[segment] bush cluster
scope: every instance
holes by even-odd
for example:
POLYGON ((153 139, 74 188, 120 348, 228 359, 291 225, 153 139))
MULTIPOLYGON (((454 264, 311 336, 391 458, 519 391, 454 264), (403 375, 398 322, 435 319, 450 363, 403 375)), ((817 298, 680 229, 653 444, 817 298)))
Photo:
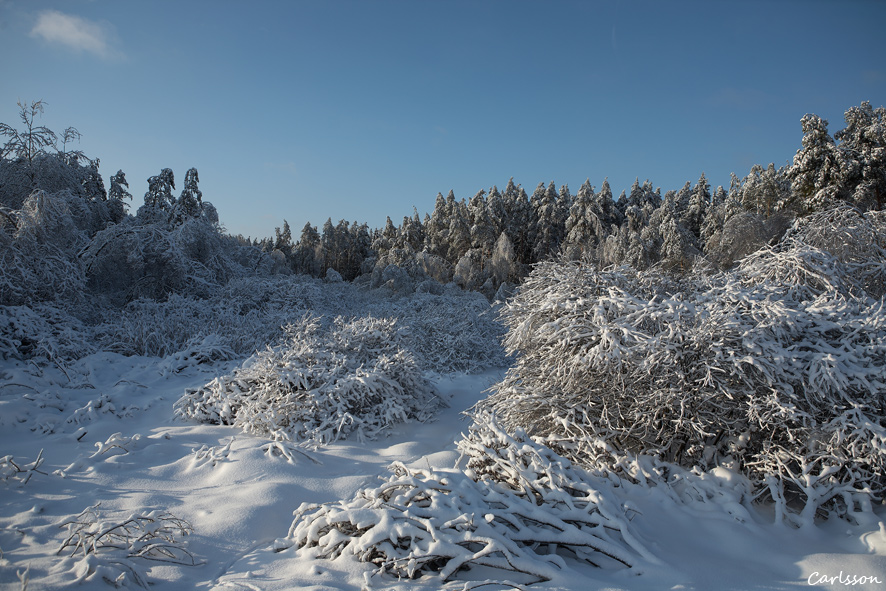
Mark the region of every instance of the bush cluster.
MULTIPOLYGON (((524 428, 532 435, 574 441, 601 439, 619 451, 647 454, 688 467, 728 466, 747 475, 760 499, 773 499, 779 518, 805 525, 824 512, 851 513, 870 499, 883 499, 886 475, 886 313, 882 297, 885 217, 844 207, 804 218, 775 247, 766 247, 745 258, 734 271, 674 280, 661 274, 616 268, 600 271, 575 263, 550 262, 538 266, 501 314, 508 328, 505 347, 518 361, 478 408, 494 412, 508 429, 524 428)), ((588 466, 605 460, 601 446, 572 446, 574 460, 588 466)))

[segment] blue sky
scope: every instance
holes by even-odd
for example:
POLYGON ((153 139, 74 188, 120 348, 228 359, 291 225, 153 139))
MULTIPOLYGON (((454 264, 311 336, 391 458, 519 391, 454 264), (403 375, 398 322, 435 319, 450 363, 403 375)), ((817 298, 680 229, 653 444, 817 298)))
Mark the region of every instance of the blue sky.
POLYGON ((744 177, 753 163, 785 165, 801 145, 800 118, 808 111, 829 119, 831 133, 843 128, 843 111, 868 99, 875 107, 886 104, 886 2, 854 0, 520 2, 364 1, 0 0, 0 122, 17 123, 17 101, 45 100, 47 107, 42 123, 57 131, 75 125, 83 135, 79 148, 100 160, 105 181, 120 168, 126 172, 136 207, 142 204, 148 177, 167 167, 174 170, 178 189, 188 167, 198 167, 204 199, 214 203, 229 233, 268 237, 287 218, 296 238, 305 222, 321 225, 328 217, 382 226, 387 214, 398 224, 404 215, 431 212, 437 191, 464 199, 512 177, 531 194, 538 182, 568 184, 573 194, 587 177, 597 189, 607 176, 616 195, 638 176, 667 191, 706 174, 711 184, 728 186, 730 171, 744 177))

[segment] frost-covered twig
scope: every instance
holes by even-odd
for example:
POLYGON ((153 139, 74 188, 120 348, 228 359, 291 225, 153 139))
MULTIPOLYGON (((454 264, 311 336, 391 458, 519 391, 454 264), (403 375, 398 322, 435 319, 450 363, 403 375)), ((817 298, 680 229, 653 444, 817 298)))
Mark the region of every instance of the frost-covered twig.
POLYGON ((99 503, 86 509, 78 515, 63 522, 59 527, 68 529, 68 535, 57 552, 69 551, 72 556, 80 552, 85 556, 90 554, 99 555, 109 552, 116 556, 122 556, 128 559, 136 558, 192 566, 197 564, 195 557, 186 549, 180 538, 193 532, 191 525, 186 521, 171 514, 159 511, 153 511, 142 514, 134 514, 123 520, 115 522, 104 522, 98 511, 99 503))
POLYGON ((130 448, 139 444, 142 436, 140 434, 136 434, 131 437, 123 436, 121 432, 117 432, 108 437, 105 442, 96 442, 95 446, 98 450, 88 457, 93 459, 103 455, 115 449, 120 450, 114 454, 116 455, 126 454, 130 452, 130 448))
POLYGON ((12 455, 0 457, 0 480, 7 482, 11 479, 19 479, 21 484, 24 485, 29 481, 33 473, 46 474, 38 469, 44 461, 43 454, 43 450, 41 449, 36 459, 32 462, 25 464, 16 463, 12 455))
POLYGON ((193 462, 195 466, 201 466, 209 464, 214 467, 219 463, 227 460, 231 452, 231 446, 236 438, 232 437, 225 446, 217 446, 209 447, 204 445, 199 448, 194 450, 194 455, 193 462))

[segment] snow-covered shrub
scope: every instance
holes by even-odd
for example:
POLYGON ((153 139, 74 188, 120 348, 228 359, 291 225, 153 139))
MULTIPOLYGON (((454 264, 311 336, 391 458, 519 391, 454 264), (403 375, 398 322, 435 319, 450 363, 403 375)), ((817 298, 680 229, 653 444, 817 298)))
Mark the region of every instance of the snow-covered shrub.
POLYGON ((120 304, 141 298, 162 299, 172 293, 186 294, 206 298, 231 277, 244 272, 227 254, 227 242, 217 229, 201 218, 189 219, 177 227, 159 223, 144 223, 140 218, 128 218, 122 222, 111 226, 97 233, 80 255, 91 288, 120 304))
POLYGON ((7 212, 0 227, 0 305, 23 305, 45 301, 77 298, 82 292, 85 285, 84 271, 77 258, 77 250, 87 239, 75 225, 65 195, 37 191, 26 199, 20 210, 7 212))
POLYGON ((789 232, 787 239, 812 246, 829 253, 841 263, 841 271, 845 272, 848 288, 857 293, 863 292, 876 299, 886 294, 886 211, 869 211, 864 213, 852 206, 843 205, 836 208, 801 218, 789 232))
POLYGON ((52 304, 35 304, 30 306, 0 306, 0 358, 30 359, 34 358, 58 361, 66 361, 77 359, 95 351, 95 348, 90 339, 90 330, 79 320, 57 306, 52 304))
POLYGON ((58 527, 67 528, 68 535, 57 553, 68 552, 73 556, 82 553, 83 559, 74 566, 78 581, 102 580, 117 587, 128 586, 129 581, 148 589, 149 582, 144 567, 136 561, 143 560, 193 566, 199 564, 180 538, 193 532, 192 526, 184 520, 168 513, 157 511, 131 515, 127 518, 117 521, 105 521, 98 510, 99 504, 87 508, 79 514, 61 523, 58 527))
POLYGON ((204 337, 193 337, 183 349, 167 357, 159 366, 162 373, 178 373, 190 367, 213 364, 220 361, 227 361, 235 358, 236 354, 233 350, 222 338, 215 334, 211 334, 204 337))
POLYGON ((397 310, 391 310, 399 319, 406 346, 416 355, 422 367, 442 373, 461 371, 471 373, 485 370, 491 367, 503 367, 507 363, 501 343, 504 332, 502 324, 497 321, 493 309, 485 298, 477 293, 457 290, 439 296, 428 293, 418 293, 397 302, 397 310))
MULTIPOLYGON (((174 354, 187 355, 186 351, 195 344, 213 335, 212 343, 215 348, 227 348, 239 355, 249 355, 279 341, 283 333, 282 326, 293 321, 310 309, 320 312, 329 307, 328 298, 324 296, 325 288, 318 280, 305 276, 288 276, 272 277, 243 277, 231 281, 208 299, 200 299, 172 293, 163 303, 147 299, 132 301, 122 309, 109 312, 106 319, 96 327, 97 341, 103 349, 127 355, 167 356, 174 354)), ((218 360, 224 355, 213 355, 218 360)))
POLYGON ((459 444, 464 469, 411 469, 398 462, 391 466, 392 476, 378 488, 363 490, 352 500, 319 505, 304 503, 297 510, 287 539, 277 541, 278 551, 288 547, 315 548, 314 558, 331 559, 346 556, 378 566, 377 573, 409 578, 432 575, 446 581, 474 566, 490 567, 530 583, 553 579, 569 559, 604 568, 630 568, 639 574, 647 565, 660 563, 632 533, 623 506, 611 492, 612 486, 605 478, 596 478, 520 432, 511 437, 486 416, 477 421, 459 444))
POLYGON ((231 374, 217 378, 197 390, 188 390, 174 406, 178 416, 203 422, 234 425, 249 433, 267 435, 282 433, 292 438, 326 444, 355 433, 361 439, 374 437, 396 424, 410 419, 429 420, 442 403, 409 352, 403 348, 393 320, 364 317, 347 320, 339 317, 325 330, 318 316, 306 315, 297 323, 287 326, 283 344, 256 354, 231 374))
MULTIPOLYGON (((878 284, 869 273, 882 268, 882 255, 849 263, 802 240, 810 227, 834 222, 834 234, 853 231, 836 225, 843 212, 795 226, 780 244, 749 256, 733 271, 675 282, 664 276, 622 268, 599 271, 577 264, 549 262, 539 265, 501 313, 509 331, 504 343, 508 352, 517 355, 517 363, 478 408, 495 412, 508 430, 523 427, 532 435, 591 441, 601 439, 620 451, 648 454, 686 467, 730 465, 748 476, 758 497, 774 499, 778 516, 798 524, 808 524, 820 512, 852 513, 866 501, 859 494, 880 500, 886 491, 886 311, 883 300, 871 298, 862 286, 878 284)), ((599 447, 584 445, 571 459, 590 466, 599 464, 599 447)), ((878 253, 871 246, 856 251, 878 253)))
POLYGON ((330 283, 338 283, 343 281, 342 275, 332 267, 328 268, 326 273, 325 280, 330 283))

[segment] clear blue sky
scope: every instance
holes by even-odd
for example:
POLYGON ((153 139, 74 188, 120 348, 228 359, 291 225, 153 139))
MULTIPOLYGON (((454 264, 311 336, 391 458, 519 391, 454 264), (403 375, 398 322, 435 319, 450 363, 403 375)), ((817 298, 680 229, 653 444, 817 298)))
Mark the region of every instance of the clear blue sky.
POLYGON ((381 226, 387 214, 398 224, 415 206, 422 215, 432 209, 437 191, 465 198, 513 178, 530 193, 539 182, 567 184, 574 193, 587 177, 597 189, 607 176, 616 195, 640 176, 667 191, 706 174, 711 184, 728 186, 730 171, 744 177, 753 163, 787 164, 801 144, 800 118, 808 111, 829 119, 831 133, 843 128, 843 111, 868 99, 875 107, 886 104, 886 1, 698 1, 470 2, 372 1, 0 0, 0 122, 16 123, 18 100, 44 100, 48 104, 42 123, 57 131, 73 125, 84 134, 79 148, 100 160, 104 179, 123 168, 139 207, 150 176, 167 167, 174 169, 178 190, 189 166, 199 170, 204 199, 213 202, 230 233, 269 237, 286 217, 296 237, 307 220, 319 226, 329 217, 381 226))

